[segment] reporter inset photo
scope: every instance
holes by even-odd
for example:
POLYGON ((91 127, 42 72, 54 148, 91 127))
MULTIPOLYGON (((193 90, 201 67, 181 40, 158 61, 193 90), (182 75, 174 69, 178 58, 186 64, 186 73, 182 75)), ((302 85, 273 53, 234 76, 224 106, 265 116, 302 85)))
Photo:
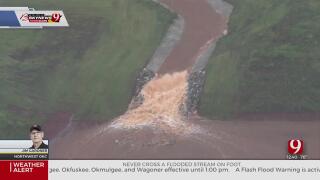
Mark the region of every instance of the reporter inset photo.
POLYGON ((36 125, 31 126, 30 129, 30 139, 31 139, 33 143, 32 147, 29 148, 32 149, 48 149, 48 145, 43 142, 44 134, 40 125, 34 124, 36 125))

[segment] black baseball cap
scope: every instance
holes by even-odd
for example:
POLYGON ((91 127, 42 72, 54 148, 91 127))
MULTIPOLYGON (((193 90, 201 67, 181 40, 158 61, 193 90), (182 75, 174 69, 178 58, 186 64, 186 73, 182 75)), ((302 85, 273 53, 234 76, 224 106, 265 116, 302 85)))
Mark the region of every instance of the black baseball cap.
POLYGON ((30 132, 32 132, 34 130, 42 131, 42 129, 40 125, 36 124, 34 126, 33 124, 30 128, 30 132))

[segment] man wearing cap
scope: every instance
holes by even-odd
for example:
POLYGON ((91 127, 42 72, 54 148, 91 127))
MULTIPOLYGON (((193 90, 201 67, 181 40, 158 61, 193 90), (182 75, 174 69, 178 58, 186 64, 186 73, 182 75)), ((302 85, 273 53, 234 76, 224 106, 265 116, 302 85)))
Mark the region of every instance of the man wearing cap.
POLYGON ((48 144, 47 146, 44 142, 43 144, 44 133, 41 128, 41 126, 36 124, 36 125, 31 126, 30 131, 30 137, 33 143, 32 147, 29 148, 31 149, 48 149, 48 144))

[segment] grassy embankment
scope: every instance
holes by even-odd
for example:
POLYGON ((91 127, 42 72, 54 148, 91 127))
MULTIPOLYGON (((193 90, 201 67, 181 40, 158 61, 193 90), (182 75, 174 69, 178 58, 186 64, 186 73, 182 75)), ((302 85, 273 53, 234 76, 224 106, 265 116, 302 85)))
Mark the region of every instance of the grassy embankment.
POLYGON ((69 28, 48 28, 41 30, 0 30, 0 139, 20 138, 27 137, 28 127, 34 123, 42 124, 50 113, 65 111, 75 113, 75 119, 90 120, 109 120, 119 115, 125 111, 131 99, 136 76, 152 55, 175 16, 160 6, 148 0, 96 0, 92 1, 84 0, 69 0, 43 1, 33 0, 25 1, 16 0, 12 1, 1 1, 0 6, 27 6, 42 10, 63 9, 70 26, 69 28))
POLYGON ((292 112, 320 112, 320 26, 320 1, 316 0, 307 0, 303 1, 293 0, 227 0, 235 7, 229 23, 229 34, 218 43, 216 50, 212 56, 207 67, 207 77, 199 108, 200 114, 210 118, 227 118, 244 113, 292 112))

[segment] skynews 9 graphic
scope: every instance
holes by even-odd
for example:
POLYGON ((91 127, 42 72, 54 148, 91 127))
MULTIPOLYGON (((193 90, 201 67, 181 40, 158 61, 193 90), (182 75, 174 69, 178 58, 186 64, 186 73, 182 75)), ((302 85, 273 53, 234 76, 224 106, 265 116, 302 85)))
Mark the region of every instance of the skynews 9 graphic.
POLYGON ((60 13, 52 13, 51 17, 50 15, 42 14, 30 14, 26 13, 24 14, 20 17, 21 22, 22 21, 26 21, 32 23, 46 22, 49 23, 59 23, 62 16, 60 13))
POLYGON ((63 12, 63 11, 59 10, 41 11, 35 10, 34 8, 22 7, 0 7, 0 28, 32 28, 53 27, 68 27, 69 25, 63 12))

